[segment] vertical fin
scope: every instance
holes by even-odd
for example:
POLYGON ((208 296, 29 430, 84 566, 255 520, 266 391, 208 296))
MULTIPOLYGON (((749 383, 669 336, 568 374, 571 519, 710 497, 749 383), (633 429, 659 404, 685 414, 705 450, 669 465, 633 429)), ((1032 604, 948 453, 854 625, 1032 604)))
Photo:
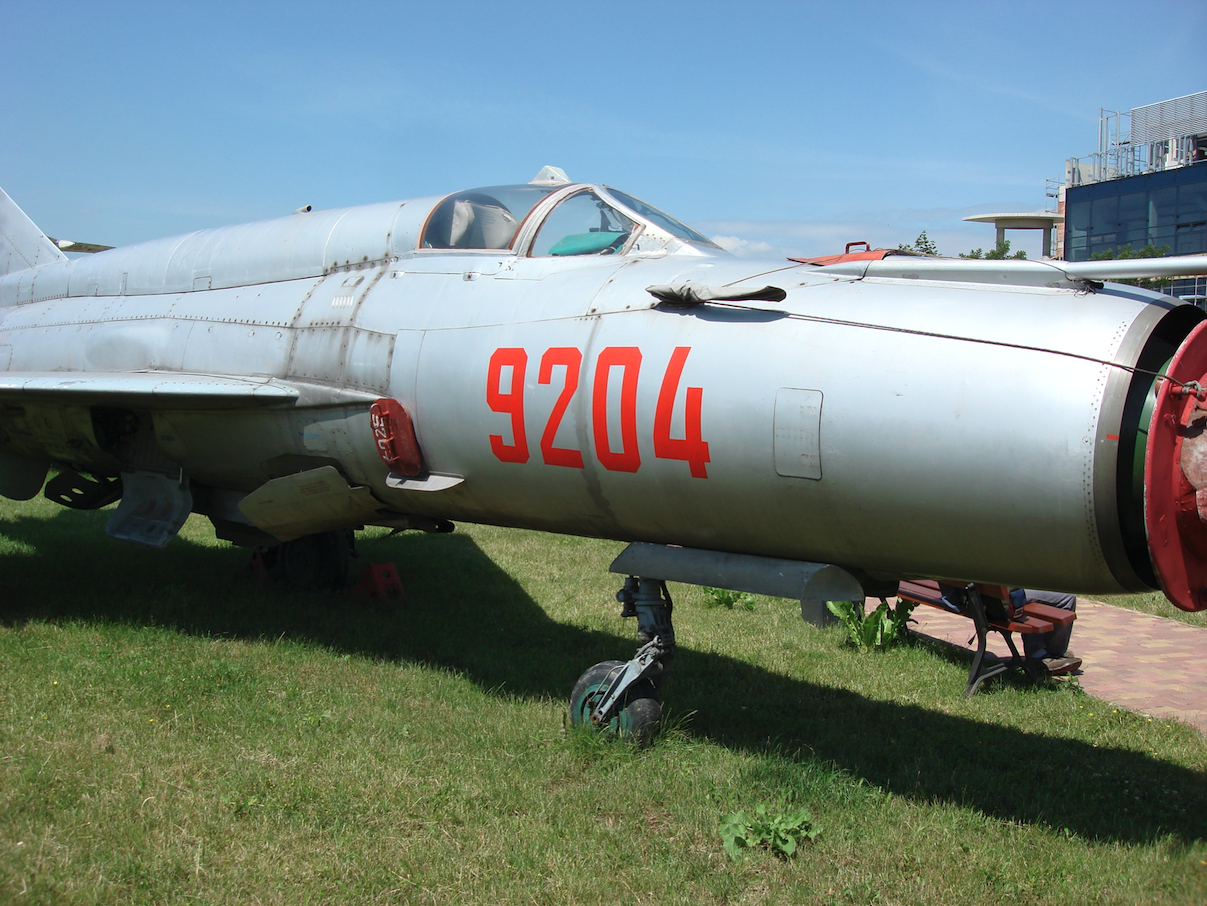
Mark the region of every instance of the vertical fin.
POLYGON ((67 260, 65 256, 1 188, 0 190, 0 276, 29 268, 67 260))

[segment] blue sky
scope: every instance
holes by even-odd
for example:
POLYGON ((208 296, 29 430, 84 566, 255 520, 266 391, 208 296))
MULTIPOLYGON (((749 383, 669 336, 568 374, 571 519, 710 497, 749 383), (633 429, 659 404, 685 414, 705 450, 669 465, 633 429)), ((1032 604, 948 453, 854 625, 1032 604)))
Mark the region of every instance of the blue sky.
MULTIPOLYGON (((828 254, 854 239, 895 246, 926 229, 946 254, 993 244, 992 227, 960 222, 966 213, 1043 209, 1045 178, 1062 175, 1065 158, 1095 150, 1099 107, 1121 110, 1207 89, 1207 5, 1202 0, 1137 3, 691 3, 615 0, 605 3, 210 3, 55 3, 4 0, 0 5, 0 83, 4 84, 6 124, 0 144, 0 184, 50 235, 119 245, 205 227, 283 215, 304 204, 332 207, 530 180, 544 163, 562 167, 576 180, 606 182, 649 201, 745 253, 828 254)), ((1037 255, 1038 236, 1021 244, 1037 255)))

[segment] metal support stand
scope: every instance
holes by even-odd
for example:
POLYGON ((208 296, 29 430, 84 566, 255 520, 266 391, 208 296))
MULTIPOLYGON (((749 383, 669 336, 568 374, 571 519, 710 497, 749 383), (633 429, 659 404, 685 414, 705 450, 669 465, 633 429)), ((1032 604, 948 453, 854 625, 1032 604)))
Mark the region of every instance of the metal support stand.
POLYGON ((1004 673, 1013 665, 1023 663, 1009 633, 994 629, 989 625, 983 601, 974 583, 970 583, 964 588, 964 593, 976 632, 977 644, 964 697, 972 696, 986 680, 1004 673), (1013 655, 1012 661, 1008 663, 997 659, 986 665, 987 636, 991 628, 1003 635, 1013 655))
POLYGON ((836 622, 837 618, 829 611, 824 600, 801 600, 800 604, 802 618, 805 622, 817 627, 822 628, 836 622))

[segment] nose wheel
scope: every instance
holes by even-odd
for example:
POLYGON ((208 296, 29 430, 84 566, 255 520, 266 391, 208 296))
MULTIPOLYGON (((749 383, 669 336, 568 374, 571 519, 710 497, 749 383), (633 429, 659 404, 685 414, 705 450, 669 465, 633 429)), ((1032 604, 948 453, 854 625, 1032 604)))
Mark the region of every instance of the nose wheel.
POLYGON ((595 727, 608 734, 643 743, 649 741, 657 734, 661 719, 661 706, 651 681, 643 679, 627 688, 602 722, 597 722, 591 717, 607 696, 609 689, 625 670, 626 662, 613 660, 599 663, 588 669, 576 682, 570 698, 570 721, 573 726, 595 727))
POLYGON ((638 621, 638 638, 644 643, 630 662, 606 661, 592 666, 575 682, 570 701, 571 725, 596 728, 604 732, 640 743, 651 741, 660 728, 662 709, 657 696, 667 676, 675 651, 674 633, 671 617, 673 603, 663 580, 630 577, 616 597, 624 604, 623 616, 635 616, 638 621))

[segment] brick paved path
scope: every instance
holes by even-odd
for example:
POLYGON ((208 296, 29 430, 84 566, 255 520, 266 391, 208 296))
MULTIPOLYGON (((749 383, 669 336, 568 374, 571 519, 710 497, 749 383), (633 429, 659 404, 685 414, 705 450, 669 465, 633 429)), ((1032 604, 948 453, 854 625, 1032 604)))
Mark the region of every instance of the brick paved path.
MULTIPOLYGON (((1080 599, 1069 650, 1084 660, 1079 681, 1087 693, 1120 706, 1156 716, 1182 720, 1207 732, 1207 629, 1191 626, 1179 622, 1080 599)), ((918 632, 966 648, 973 633, 971 620, 921 605, 913 612, 918 632)), ((999 634, 990 633, 989 651, 1008 658, 1010 652, 999 634)))

